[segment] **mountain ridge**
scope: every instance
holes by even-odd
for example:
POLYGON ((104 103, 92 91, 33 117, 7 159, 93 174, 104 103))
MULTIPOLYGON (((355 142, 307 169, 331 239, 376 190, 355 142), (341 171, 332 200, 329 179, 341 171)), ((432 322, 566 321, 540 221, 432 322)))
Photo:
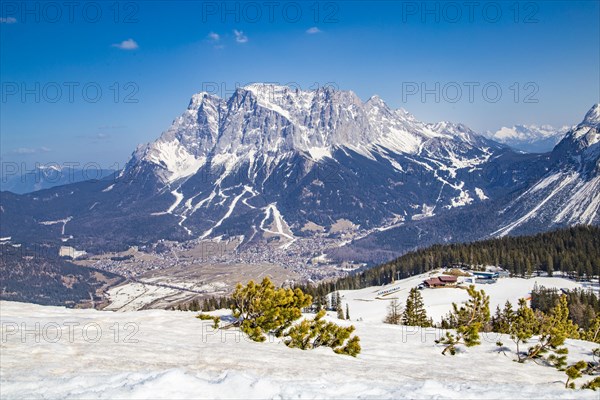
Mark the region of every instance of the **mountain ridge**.
POLYGON ((315 162, 325 157, 331 158, 331 152, 339 148, 345 148, 371 158, 374 147, 380 146, 399 153, 414 154, 419 152, 424 142, 434 139, 462 139, 468 143, 473 141, 477 134, 464 125, 445 122, 430 124, 421 122, 403 109, 392 110, 377 95, 363 102, 352 91, 341 91, 325 88, 308 91, 293 90, 287 87, 261 84, 255 84, 237 89, 228 100, 203 92, 193 95, 186 111, 173 122, 172 126, 155 141, 140 147, 134 153, 129 163, 148 161, 164 168, 167 172, 157 174, 166 184, 194 174, 211 158, 214 164, 234 164, 245 159, 238 154, 245 153, 250 160, 254 151, 283 156, 290 152, 297 151, 305 154, 315 162), (256 124, 249 124, 239 115, 245 112, 255 112, 255 118, 260 118, 258 136, 256 124))
MULTIPOLYGON (((185 111, 153 142, 138 147, 125 167, 116 177, 94 183, 84 182, 20 196, 3 193, 1 201, 3 222, 0 233, 20 241, 64 240, 79 249, 92 252, 169 240, 182 242, 236 237, 242 247, 263 242, 276 243, 279 250, 295 252, 305 238, 329 241, 345 248, 373 235, 393 237, 397 229, 413 232, 461 214, 468 219, 488 210, 493 217, 484 219, 469 232, 430 236, 433 241, 457 240, 474 235, 482 237, 499 232, 513 233, 538 219, 530 211, 544 201, 544 183, 563 182, 559 177, 572 171, 570 190, 583 190, 573 195, 549 196, 563 199, 574 216, 552 213, 551 224, 597 223, 595 196, 583 195, 597 188, 597 132, 598 104, 592 108, 577 129, 571 130, 552 153, 533 155, 519 153, 475 133, 464 124, 447 122, 423 123, 403 109, 392 110, 376 95, 363 102, 352 92, 325 88, 309 91, 262 84, 239 88, 226 100, 204 92, 193 95, 185 111)), ((541 223, 530 229, 545 229, 541 223)), ((562 200, 552 206, 559 210, 562 200)))

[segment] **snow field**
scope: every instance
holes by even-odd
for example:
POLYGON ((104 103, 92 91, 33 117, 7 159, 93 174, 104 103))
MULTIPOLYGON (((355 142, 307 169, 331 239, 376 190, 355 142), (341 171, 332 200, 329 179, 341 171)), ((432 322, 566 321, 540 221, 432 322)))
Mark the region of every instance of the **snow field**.
MULTIPOLYGON (((352 323, 361 339, 362 353, 356 358, 338 355, 326 348, 305 351, 288 348, 275 337, 264 343, 252 342, 235 329, 214 331, 209 323, 194 318, 196 313, 158 310, 117 313, 93 310, 78 310, 11 302, 0 302, 2 332, 0 382, 2 399, 31 398, 97 398, 101 399, 130 398, 134 399, 199 398, 433 398, 441 399, 532 398, 568 398, 597 399, 596 392, 564 389, 564 372, 532 363, 518 364, 510 353, 505 355, 497 351, 495 343, 500 339, 508 348, 513 348, 511 339, 494 335, 483 338, 481 346, 462 350, 455 356, 441 356, 441 348, 433 341, 443 333, 439 330, 387 325, 380 322, 378 303, 360 300, 378 287, 352 293, 344 291, 342 301, 349 301, 352 319, 360 318, 364 321, 337 321, 332 314, 327 317, 342 325, 352 323)), ((590 358, 594 343, 569 340, 569 362, 590 358)), ((426 304, 433 309, 440 308, 424 290, 426 304)), ((441 295, 445 289, 429 291, 441 295)), ((228 312, 223 310, 215 313, 227 316, 228 312)), ((387 301, 380 301, 384 312, 387 301)), ((501 285, 496 296, 500 302, 501 285)), ((460 289, 446 289, 461 293, 460 289)), ((419 279, 410 278, 412 284, 419 279)))

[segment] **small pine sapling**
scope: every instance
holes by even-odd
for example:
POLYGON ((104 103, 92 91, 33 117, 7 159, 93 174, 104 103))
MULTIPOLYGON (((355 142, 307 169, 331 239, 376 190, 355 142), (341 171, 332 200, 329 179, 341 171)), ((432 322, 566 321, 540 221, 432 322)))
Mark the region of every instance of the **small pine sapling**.
POLYGON ((559 300, 555 307, 551 309, 549 315, 543 315, 539 328, 539 339, 537 344, 529 349, 528 353, 522 360, 522 362, 529 359, 533 360, 543 357, 546 353, 551 353, 547 360, 552 364, 559 369, 563 369, 566 364, 566 355, 568 352, 567 348, 562 347, 567 337, 578 338, 578 327, 568 318, 569 314, 567 298, 564 294, 559 300))
POLYGON ((480 344, 479 333, 482 328, 490 319, 489 302, 489 298, 483 290, 477 291, 473 284, 467 289, 469 298, 465 304, 459 308, 454 302, 452 316, 456 323, 456 335, 450 332, 446 332, 446 336, 436 341, 436 343, 446 345, 441 353, 445 356, 448 351, 452 355, 456 355, 456 345, 462 344, 468 347, 476 346, 480 344))
POLYGON ((197 318, 201 320, 212 320, 213 322, 213 326, 212 324, 213 329, 218 329, 220 325, 220 317, 216 316, 213 316, 200 313, 202 314, 197 315, 196 319, 197 318))
POLYGON ((587 363, 582 360, 566 368, 565 372, 567 376, 567 379, 565 384, 565 388, 575 389, 575 385, 574 380, 582 376, 582 371, 587 367, 587 363))
POLYGON ((233 316, 237 321, 233 324, 237 326, 253 340, 261 342, 266 340, 265 334, 273 334, 278 337, 298 319, 302 316, 302 309, 308 307, 312 302, 312 297, 304 293, 298 287, 294 290, 281 288, 276 289, 269 278, 265 278, 259 285, 251 281, 245 286, 238 284, 232 296, 232 303, 231 307, 233 316))
POLYGON ((517 355, 518 361, 522 363, 527 359, 527 354, 522 353, 520 349, 520 345, 525 344, 531 339, 533 335, 538 333, 539 329, 539 322, 534 312, 527 304, 526 299, 519 299, 519 307, 514 316, 508 329, 511 339, 516 343, 517 355))
POLYGON ((595 391, 599 389, 600 389, 600 376, 599 376, 597 377, 596 377, 590 381, 587 382, 580 387, 583 389, 589 389, 595 391))

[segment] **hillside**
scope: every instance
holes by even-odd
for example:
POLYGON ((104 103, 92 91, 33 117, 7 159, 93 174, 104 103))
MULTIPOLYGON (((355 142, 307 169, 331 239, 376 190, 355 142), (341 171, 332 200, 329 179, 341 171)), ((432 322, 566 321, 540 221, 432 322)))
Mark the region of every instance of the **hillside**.
MULTIPOLYGON (((405 304, 409 291, 430 277, 441 275, 442 269, 418 275, 381 286, 373 286, 357 290, 339 290, 343 303, 349 305, 352 318, 374 323, 384 320, 389 302, 393 299, 399 300, 401 304, 405 304), (392 292, 382 296, 380 293, 387 290, 392 292)), ((498 305, 502 308, 508 300, 516 309, 520 298, 529 298, 535 286, 567 290, 578 289, 591 290, 598 295, 598 285, 586 284, 579 283, 569 279, 558 277, 536 277, 531 279, 517 278, 500 278, 496 284, 475 284, 476 290, 484 290, 490 297, 490 307, 492 314, 498 305)), ((465 289, 449 287, 447 288, 425 289, 421 293, 428 316, 432 318, 434 323, 439 323, 442 317, 452 310, 452 302, 459 304, 469 298, 465 289)))
POLYGON ((125 278, 112 273, 91 268, 83 268, 68 261, 62 257, 56 256, 58 249, 51 247, 32 247, 16 246, 5 240, 0 242, 0 299, 70 307, 100 307, 105 301, 104 292, 109 287, 123 282, 125 278))
POLYGON ((401 278, 423 273, 437 268, 458 265, 497 265, 518 276, 532 275, 536 271, 559 271, 577 277, 598 277, 600 273, 600 228, 591 226, 579 226, 530 236, 506 237, 461 244, 437 245, 409 253, 386 263, 332 282, 323 283, 314 289, 314 293, 323 294, 331 292, 335 286, 338 290, 345 289, 356 289, 385 284, 392 282, 393 278, 401 278))

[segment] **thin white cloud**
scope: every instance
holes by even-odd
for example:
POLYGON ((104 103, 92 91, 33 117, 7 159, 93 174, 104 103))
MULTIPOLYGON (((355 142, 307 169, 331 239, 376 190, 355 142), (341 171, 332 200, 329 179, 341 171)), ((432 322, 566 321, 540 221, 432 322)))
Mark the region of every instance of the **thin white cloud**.
POLYGON ((207 41, 212 44, 215 49, 221 49, 225 46, 221 44, 221 37, 218 33, 214 32, 211 31, 207 36, 207 41))
POLYGON ((308 34, 315 34, 323 32, 317 27, 312 27, 306 30, 307 35, 308 34))
POLYGON ((18 148, 13 150, 12 149, 12 153, 21 155, 30 154, 34 154, 38 151, 36 149, 32 148, 18 148))
POLYGON ((112 47, 114 47, 118 48, 122 50, 135 50, 139 48, 139 47, 136 41, 130 38, 130 39, 125 40, 120 43, 114 44, 112 44, 112 47))
POLYGON ((44 153, 52 151, 48 148, 43 146, 38 148, 33 148, 23 147, 14 149, 10 151, 10 153, 20 155, 30 155, 40 153, 44 153))
POLYGON ((247 43, 249 39, 248 39, 247 35, 245 35, 243 31, 234 30, 235 38, 236 42, 239 43, 244 44, 242 43, 247 43))
POLYGON ((98 127, 98 130, 114 130, 123 129, 127 127, 124 125, 103 125, 98 127))
POLYGON ((96 133, 95 133, 80 135, 77 137, 79 138, 92 141, 93 143, 97 143, 98 141, 102 141, 111 140, 113 136, 109 133, 105 132, 98 132, 96 133))
POLYGON ((17 19, 13 17, 0 17, 0 23, 5 24, 13 24, 17 22, 17 19))

